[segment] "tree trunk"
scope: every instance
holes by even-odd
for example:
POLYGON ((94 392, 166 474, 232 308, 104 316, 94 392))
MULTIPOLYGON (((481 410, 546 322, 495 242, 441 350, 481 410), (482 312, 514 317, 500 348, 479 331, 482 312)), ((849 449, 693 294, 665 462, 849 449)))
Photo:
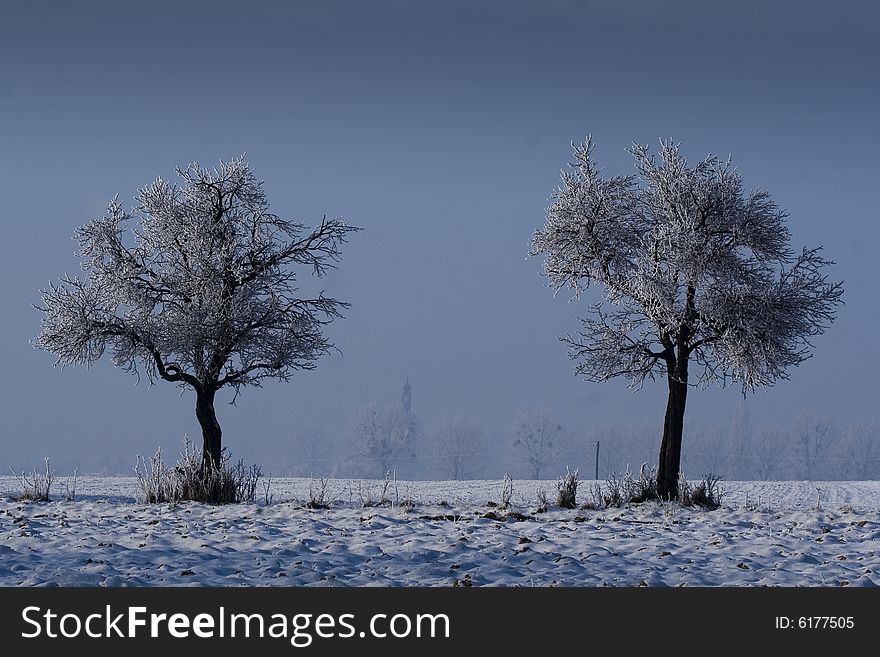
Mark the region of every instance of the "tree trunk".
POLYGON ((669 390, 662 442, 660 452, 657 478, 658 494, 661 499, 670 500, 677 498, 681 456, 681 451, 683 432, 683 424, 687 394, 687 375, 685 366, 683 378, 676 377, 674 372, 668 375, 668 386, 669 390))
POLYGON ((207 469, 209 464, 215 469, 219 470, 221 466, 222 432, 214 408, 214 392, 203 391, 197 391, 196 410, 196 415, 202 429, 203 441, 203 450, 202 463, 203 469, 207 469))

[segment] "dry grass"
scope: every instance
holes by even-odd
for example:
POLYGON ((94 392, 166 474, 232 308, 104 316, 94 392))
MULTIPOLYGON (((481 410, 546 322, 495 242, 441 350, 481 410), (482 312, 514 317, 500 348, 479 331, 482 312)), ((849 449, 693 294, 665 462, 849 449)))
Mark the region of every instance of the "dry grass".
POLYGON ((573 472, 566 468, 566 474, 557 481, 557 490, 556 505, 562 508, 572 509, 576 507, 576 497, 577 493, 579 472, 577 469, 573 472))
POLYGON ((255 500, 257 485, 262 470, 256 465, 248 467, 240 460, 230 467, 228 454, 224 451, 220 467, 202 463, 202 457, 190 440, 185 439, 183 452, 176 465, 169 468, 163 462, 161 448, 147 460, 139 455, 134 468, 145 504, 190 501, 217 504, 251 502, 255 500))
POLYGON ((19 483, 20 491, 12 496, 17 501, 35 501, 46 502, 50 501, 50 490, 55 477, 54 470, 51 469, 49 458, 45 458, 44 463, 45 469, 42 473, 35 468, 29 473, 22 472, 19 474, 10 468, 11 473, 15 476, 19 483))

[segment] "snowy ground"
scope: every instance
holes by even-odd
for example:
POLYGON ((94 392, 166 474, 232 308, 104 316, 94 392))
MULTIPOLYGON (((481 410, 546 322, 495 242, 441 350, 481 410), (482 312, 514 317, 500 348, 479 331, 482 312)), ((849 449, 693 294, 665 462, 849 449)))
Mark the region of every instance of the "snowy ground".
MULTIPOLYGON (((880 583, 880 482, 726 482, 723 509, 712 512, 653 503, 608 510, 552 510, 535 514, 537 489, 545 489, 552 502, 556 482, 515 481, 511 516, 485 503, 500 499, 500 481, 447 482, 400 482, 386 491, 394 506, 362 508, 361 498, 381 496, 382 482, 330 480, 331 509, 309 510, 301 502, 309 498, 309 479, 272 480, 273 502, 266 506, 261 489, 258 503, 217 507, 194 504, 146 506, 137 502, 138 489, 133 478, 84 477, 77 482, 77 499, 72 502, 28 503, 0 500, 0 585, 85 585, 89 586, 200 585, 447 586, 451 585, 572 586, 730 586, 753 585, 816 586, 873 586, 880 583), (400 503, 412 499, 412 508, 400 503)), ((0 492, 17 490, 15 479, 0 476, 0 492)), ((579 501, 589 500, 589 482, 581 482, 579 501)), ((54 496, 62 497, 63 481, 54 496)))

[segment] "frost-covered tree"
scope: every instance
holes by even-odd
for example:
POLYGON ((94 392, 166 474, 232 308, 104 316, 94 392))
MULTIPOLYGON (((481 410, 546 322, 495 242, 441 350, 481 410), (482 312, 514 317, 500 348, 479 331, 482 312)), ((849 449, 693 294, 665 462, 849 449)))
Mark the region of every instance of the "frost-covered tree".
POLYGON ((575 148, 572 168, 564 172, 548 209, 546 225, 533 236, 531 256, 544 255, 544 271, 554 289, 569 287, 577 298, 593 284, 602 286, 606 303, 594 303, 578 334, 562 338, 577 364, 576 373, 598 383, 622 375, 637 389, 660 373, 668 383, 668 398, 658 468, 658 492, 664 499, 676 495, 685 409, 689 385, 740 382, 744 392, 788 377, 787 369, 810 357, 811 339, 832 323, 836 306, 841 302, 842 284, 829 282, 823 271, 831 263, 820 256, 820 248, 793 251, 785 213, 764 190, 745 193, 741 174, 727 161, 711 156, 690 167, 674 141, 662 141, 658 159, 644 146, 632 145, 638 175, 604 177, 594 158, 591 138, 575 148))
POLYGON ((461 480, 473 477, 480 473, 485 466, 487 453, 486 448, 486 440, 482 428, 462 418, 444 418, 438 422, 432 433, 435 453, 439 467, 446 476, 453 480, 461 480))
POLYGON ((106 215, 81 227, 76 233, 85 279, 66 276, 42 292, 42 330, 34 345, 57 356, 56 365, 92 364, 109 351, 114 365, 134 374, 145 373, 151 384, 158 378, 195 391, 195 412, 203 433, 203 464, 220 467, 223 435, 214 408, 215 395, 221 388, 231 388, 236 396, 243 386, 259 386, 266 379, 288 380, 295 371, 313 369, 318 358, 334 348, 322 331, 348 304, 323 294, 303 295, 297 270, 321 277, 340 260, 340 247, 355 228, 338 219, 324 220, 314 230, 271 213, 263 187, 246 161, 238 158, 210 170, 195 164, 177 171, 179 185, 160 178, 138 191, 131 213, 115 198, 106 215))

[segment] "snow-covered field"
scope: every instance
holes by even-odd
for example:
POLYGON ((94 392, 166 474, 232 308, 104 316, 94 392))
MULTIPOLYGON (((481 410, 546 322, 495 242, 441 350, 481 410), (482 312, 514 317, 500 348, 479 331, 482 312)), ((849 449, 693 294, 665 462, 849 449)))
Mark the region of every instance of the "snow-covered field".
MULTIPOLYGON (((305 509, 311 483, 308 479, 273 479, 270 492, 275 498, 267 507, 260 490, 258 503, 218 507, 195 504, 145 506, 139 503, 136 479, 125 477, 80 477, 75 501, 42 503, 0 501, 0 585, 124 586, 197 585, 448 586, 452 585, 569 586, 777 586, 873 586, 880 583, 880 482, 726 482, 723 508, 713 512, 654 503, 607 510, 555 509, 535 514, 537 490, 544 489, 552 502, 556 482, 515 481, 511 515, 486 504, 500 499, 501 481, 399 482, 386 491, 392 505, 362 508, 361 499, 381 497, 382 482, 338 480, 328 481, 331 509, 305 509)), ((0 477, 0 492, 15 492, 17 481, 0 477)), ((588 501, 590 482, 581 482, 579 502, 588 501)), ((63 497, 61 481, 54 498, 63 497)))

